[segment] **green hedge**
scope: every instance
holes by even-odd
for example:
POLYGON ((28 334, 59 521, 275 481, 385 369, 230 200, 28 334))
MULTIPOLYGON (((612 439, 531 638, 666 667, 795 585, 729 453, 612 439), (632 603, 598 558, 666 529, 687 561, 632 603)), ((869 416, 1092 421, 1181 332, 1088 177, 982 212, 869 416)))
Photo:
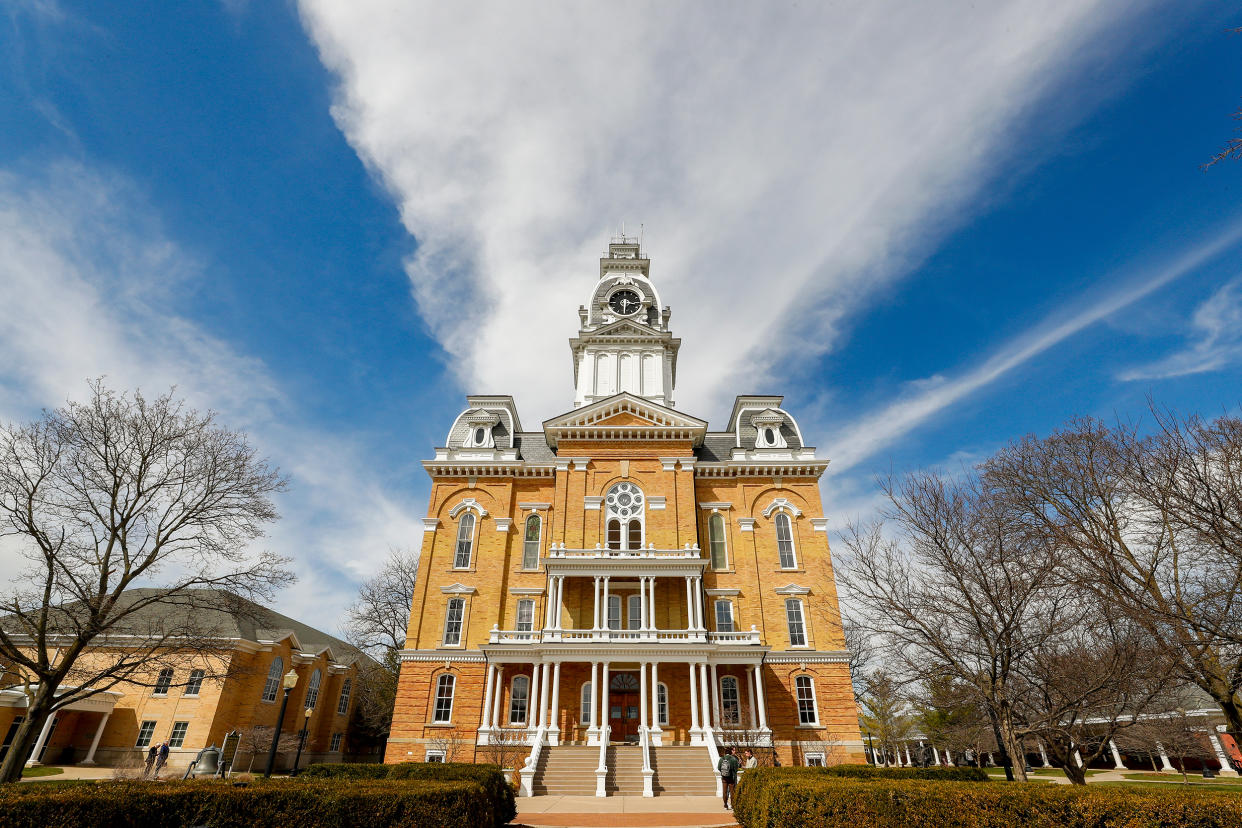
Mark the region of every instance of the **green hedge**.
POLYGON ((876 778, 852 779, 826 774, 764 778, 764 773, 744 773, 735 796, 734 818, 745 828, 832 828, 839 826, 878 828, 942 828, 949 825, 970 828, 1171 828, 1190 825, 1199 828, 1242 828, 1242 797, 1226 792, 1184 791, 1173 786, 1167 791, 1059 786, 1042 784, 984 784, 876 778))
POLYGON ((0 828, 82 828, 86 826, 108 826, 140 828, 192 826, 274 828, 348 828, 362 824, 372 828, 422 828, 427 825, 448 828, 475 828, 496 824, 497 804, 477 781, 422 781, 414 782, 309 780, 304 783, 282 780, 240 787, 222 781, 108 782, 88 787, 44 788, 42 783, 26 783, 0 788, 0 828), (29 790, 11 791, 39 787, 41 795, 29 790))
POLYGON ((364 779, 387 779, 394 780, 474 782, 482 786, 489 797, 495 804, 495 819, 491 824, 497 828, 506 824, 516 816, 515 792, 507 782, 500 768, 492 764, 411 762, 385 765, 381 764, 312 764, 302 771, 301 778, 322 779, 326 778, 355 780, 364 779))
POLYGON ((867 779, 917 779, 935 781, 953 781, 988 782, 991 778, 982 769, 971 767, 888 768, 857 764, 842 764, 821 768, 782 768, 781 771, 790 771, 813 770, 830 776, 867 779))

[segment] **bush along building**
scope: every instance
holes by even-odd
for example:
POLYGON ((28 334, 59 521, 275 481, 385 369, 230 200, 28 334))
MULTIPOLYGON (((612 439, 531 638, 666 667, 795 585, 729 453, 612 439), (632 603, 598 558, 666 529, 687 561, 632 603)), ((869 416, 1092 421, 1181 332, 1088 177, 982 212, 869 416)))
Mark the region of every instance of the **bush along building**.
POLYGON ((863 756, 818 483, 825 467, 778 396, 738 396, 723 430, 673 407, 679 346, 637 241, 622 237, 610 244, 571 345, 576 392, 573 409, 526 431, 510 396, 471 396, 426 469, 432 479, 421 561, 385 761, 497 761, 519 769, 522 793, 712 793, 717 752, 722 745, 750 746, 786 765, 862 762, 863 756))

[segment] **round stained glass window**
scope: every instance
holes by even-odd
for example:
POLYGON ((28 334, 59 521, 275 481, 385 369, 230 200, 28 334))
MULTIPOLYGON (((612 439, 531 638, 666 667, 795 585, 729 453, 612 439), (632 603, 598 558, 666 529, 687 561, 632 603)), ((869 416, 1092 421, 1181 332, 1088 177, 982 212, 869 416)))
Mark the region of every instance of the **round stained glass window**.
POLYGON ((606 498, 609 514, 625 518, 638 515, 642 512, 643 498, 642 492, 632 483, 624 482, 616 485, 609 492, 606 498))

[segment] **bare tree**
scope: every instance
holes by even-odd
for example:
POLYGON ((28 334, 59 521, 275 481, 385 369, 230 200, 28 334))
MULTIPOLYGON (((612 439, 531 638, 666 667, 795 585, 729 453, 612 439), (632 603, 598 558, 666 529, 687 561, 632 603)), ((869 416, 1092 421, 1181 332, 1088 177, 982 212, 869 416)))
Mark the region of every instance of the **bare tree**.
POLYGON ((892 675, 882 670, 874 670, 864 681, 865 689, 858 697, 861 728, 871 745, 875 764, 887 764, 889 756, 896 757, 901 744, 911 732, 913 722, 908 710, 908 703, 900 691, 898 682, 892 675), (880 760, 874 756, 878 744, 880 760))
POLYGON ((1146 717, 1125 733, 1119 741, 1128 749, 1142 751, 1153 757, 1163 753, 1182 774, 1184 784, 1188 784, 1187 771, 1187 759, 1193 759, 1202 763, 1216 757, 1208 741, 1203 719, 1189 716, 1184 708, 1176 708, 1159 715, 1146 717))
POLYGON ((504 728, 496 727, 489 732, 486 744, 481 752, 488 762, 495 764, 504 771, 512 771, 515 775, 510 781, 516 782, 516 772, 521 766, 530 749, 527 742, 528 736, 525 728, 504 728))
MULTIPOLYGON (((252 772, 256 759, 266 756, 270 750, 275 733, 275 728, 267 726, 254 726, 239 731, 239 741, 236 753, 249 754, 249 762, 247 768, 247 773, 252 772)), ((284 754, 291 753, 297 750, 300 735, 296 732, 281 731, 277 747, 277 754, 284 754)))
POLYGON ((0 767, 0 782, 16 782, 46 719, 56 711, 122 683, 150 683, 162 662, 191 658, 202 669, 227 661, 209 656, 227 647, 214 630, 199 627, 195 608, 204 600, 218 606, 220 590, 262 598, 291 579, 281 558, 247 548, 277 516, 272 498, 286 483, 251 447, 243 434, 219 426, 214 414, 190 410, 170 392, 150 401, 139 393, 120 394, 92 382, 88 400, 46 412, 37 422, 0 426, 0 535, 14 544, 26 564, 0 587, 0 657, 27 693, 27 712, 0 767))
MULTIPOLYGON (((1204 170, 1223 160, 1242 158, 1242 136, 1236 136, 1228 140, 1224 147, 1213 156, 1208 162, 1203 165, 1204 170)), ((1236 120, 1242 121, 1242 108, 1233 113, 1232 117, 1236 120)), ((1242 28, 1234 28, 1229 30, 1229 34, 1242 34, 1242 28)))
POLYGON ((468 761, 470 751, 469 747, 470 743, 457 730, 451 730, 427 740, 427 749, 440 751, 443 756, 443 761, 447 763, 468 761))

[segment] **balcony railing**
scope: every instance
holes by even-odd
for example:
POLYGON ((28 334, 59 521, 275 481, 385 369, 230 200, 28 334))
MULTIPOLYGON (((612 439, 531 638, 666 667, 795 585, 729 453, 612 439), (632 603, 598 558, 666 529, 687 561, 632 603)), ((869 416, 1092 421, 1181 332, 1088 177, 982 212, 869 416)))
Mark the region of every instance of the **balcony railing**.
POLYGON ((759 631, 754 626, 750 631, 719 632, 707 632, 696 630, 675 630, 655 629, 643 630, 621 629, 571 629, 561 630, 551 629, 527 631, 491 629, 489 637, 489 644, 593 643, 708 643, 727 646, 746 645, 757 645, 761 643, 759 631))
POLYGON ((702 557, 700 547, 687 543, 683 549, 658 549, 652 544, 645 548, 631 550, 609 549, 599 544, 593 549, 581 549, 567 548, 564 544, 558 545, 554 544, 550 547, 548 558, 557 560, 562 559, 652 559, 667 560, 696 559, 702 557))

